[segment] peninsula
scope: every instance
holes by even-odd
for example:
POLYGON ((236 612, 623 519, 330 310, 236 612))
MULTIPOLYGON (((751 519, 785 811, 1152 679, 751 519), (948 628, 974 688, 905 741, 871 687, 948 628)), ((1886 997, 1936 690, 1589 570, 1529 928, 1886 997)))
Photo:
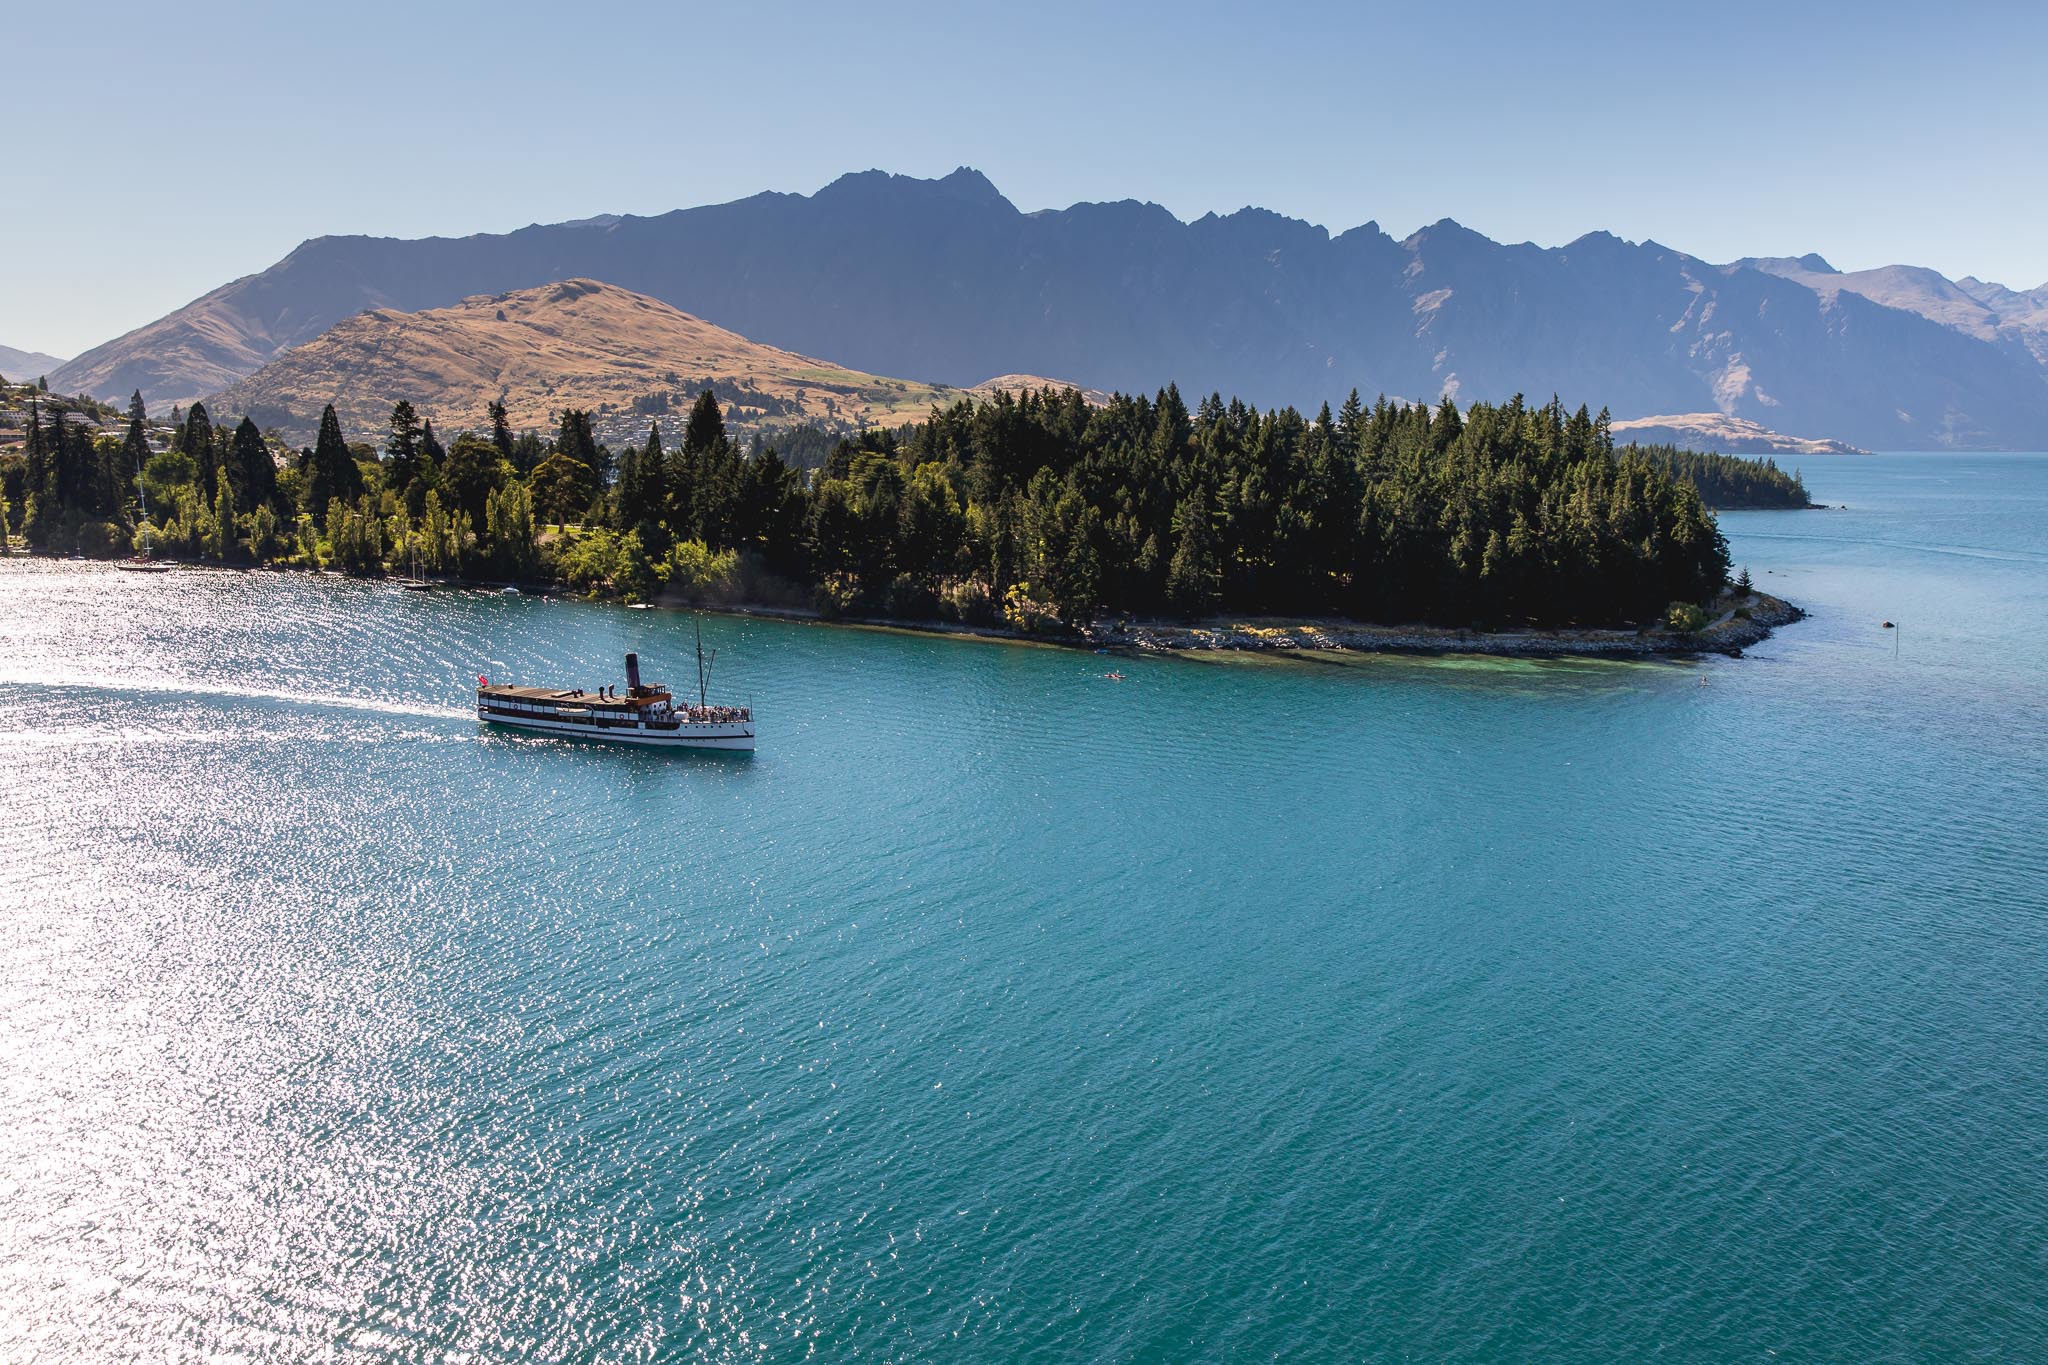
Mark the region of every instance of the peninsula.
POLYGON ((381 446, 347 441, 332 404, 322 412, 313 444, 290 454, 248 417, 216 424, 202 403, 155 428, 137 396, 123 430, 106 409, 81 425, 64 399, 27 389, 23 451, 0 471, 0 513, 33 550, 108 555, 137 550, 203 562, 552 585, 577 594, 960 629, 1143 648, 1256 647, 1491 648, 1515 652, 1683 652, 1731 646, 1791 612, 1762 602, 1725 603, 1731 564, 1704 492, 1739 506, 1806 506, 1804 485, 1767 462, 1616 443, 1606 416, 1552 402, 1419 406, 1350 395, 1333 411, 1261 410, 1213 395, 1190 407, 1171 385, 1150 397, 1046 388, 931 404, 923 421, 841 435, 735 439, 715 391, 700 390, 672 443, 652 420, 645 441, 616 448, 596 438, 588 411, 564 410, 551 437, 514 429, 503 405, 492 405, 489 427, 443 440, 406 400, 392 406, 381 446))

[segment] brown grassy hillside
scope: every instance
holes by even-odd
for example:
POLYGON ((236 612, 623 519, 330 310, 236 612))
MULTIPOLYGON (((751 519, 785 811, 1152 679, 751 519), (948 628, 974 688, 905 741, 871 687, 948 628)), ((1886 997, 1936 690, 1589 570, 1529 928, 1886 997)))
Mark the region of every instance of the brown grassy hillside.
POLYGON ((333 402, 350 439, 375 440, 384 432, 393 403, 406 398, 442 432, 487 426, 486 404, 504 401, 514 429, 548 429, 564 407, 590 410, 601 438, 640 438, 652 422, 679 423, 698 392, 710 387, 726 407, 728 427, 740 432, 808 423, 845 430, 906 422, 962 397, 1054 384, 1038 377, 1010 375, 966 390, 870 375, 754 342, 653 299, 615 286, 581 278, 500 295, 473 297, 447 308, 408 313, 385 309, 362 313, 282 355, 207 401, 216 419, 245 413, 301 443, 310 440, 324 404, 333 402))

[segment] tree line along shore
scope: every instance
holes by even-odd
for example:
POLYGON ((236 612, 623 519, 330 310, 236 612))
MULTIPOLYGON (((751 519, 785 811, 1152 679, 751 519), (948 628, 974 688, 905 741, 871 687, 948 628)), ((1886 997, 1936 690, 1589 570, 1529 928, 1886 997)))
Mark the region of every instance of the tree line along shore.
POLYGON ((122 423, 70 421, 78 401, 14 390, 25 417, 19 449, 0 456, 0 529, 36 551, 110 557, 138 552, 191 561, 558 584, 577 593, 1067 635, 1105 617, 1189 621, 1230 613, 1504 630, 1679 625, 1704 615, 1729 581, 1728 550, 1708 505, 1808 506, 1804 485, 1769 462, 1614 443, 1605 413, 1523 402, 1417 405, 1349 396, 1336 411, 1261 410, 1213 395, 1190 409, 1171 385, 1153 396, 1116 395, 1097 407, 1070 389, 961 401, 903 428, 832 438, 802 430, 742 443, 728 435, 717 398, 701 393, 675 449, 655 431, 617 451, 594 439, 587 412, 565 410, 553 435, 512 431, 495 403, 484 428, 445 439, 401 400, 379 445, 347 442, 329 406, 312 445, 291 453, 249 420, 215 422, 201 403, 154 427, 138 395, 122 423))

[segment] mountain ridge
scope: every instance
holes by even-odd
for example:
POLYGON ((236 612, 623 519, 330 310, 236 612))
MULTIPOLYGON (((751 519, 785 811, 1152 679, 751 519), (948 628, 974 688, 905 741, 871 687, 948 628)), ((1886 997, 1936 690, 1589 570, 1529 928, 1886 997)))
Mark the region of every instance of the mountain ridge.
POLYGON ((1128 200, 1022 213, 980 173, 963 168, 937 180, 855 171, 808 195, 772 191, 717 205, 452 238, 316 237, 278 263, 70 362, 52 382, 120 397, 136 386, 155 402, 213 390, 368 306, 418 310, 579 276, 618 284, 767 345, 834 359, 857 370, 959 387, 998 373, 1060 374, 1093 388, 1147 391, 1165 384, 1311 408, 1352 388, 1422 400, 1560 394, 1608 405, 1618 417, 1706 411, 1879 448, 2039 446, 2048 440, 2048 368, 2019 340, 1976 335, 1850 289, 1739 261, 1718 266, 1669 247, 1593 231, 1560 248, 1502 244, 1446 218, 1397 241, 1372 223, 1338 233, 1257 207, 1182 222, 1160 206, 1128 200))
POLYGON ((63 359, 44 353, 0 345, 0 376, 15 382, 30 382, 58 371, 67 363, 63 359))
POLYGON ((1983 341, 2021 346, 2038 362, 2048 366, 2048 283, 2030 291, 2018 291, 1970 277, 1953 281, 1930 268, 1895 264, 1853 272, 1838 271, 1815 253, 1799 258, 1746 258, 1735 263, 1799 282, 1823 295, 1848 292, 1892 308, 1913 312, 1983 341))

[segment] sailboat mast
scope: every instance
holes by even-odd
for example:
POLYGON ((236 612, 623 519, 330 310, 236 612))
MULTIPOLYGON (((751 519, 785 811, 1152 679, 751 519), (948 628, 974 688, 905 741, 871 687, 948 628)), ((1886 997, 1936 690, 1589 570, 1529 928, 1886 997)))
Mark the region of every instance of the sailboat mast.
POLYGON ((700 709, 708 705, 707 695, 708 689, 708 680, 701 637, 701 618, 697 618, 694 622, 696 637, 697 670, 699 679, 700 709))

